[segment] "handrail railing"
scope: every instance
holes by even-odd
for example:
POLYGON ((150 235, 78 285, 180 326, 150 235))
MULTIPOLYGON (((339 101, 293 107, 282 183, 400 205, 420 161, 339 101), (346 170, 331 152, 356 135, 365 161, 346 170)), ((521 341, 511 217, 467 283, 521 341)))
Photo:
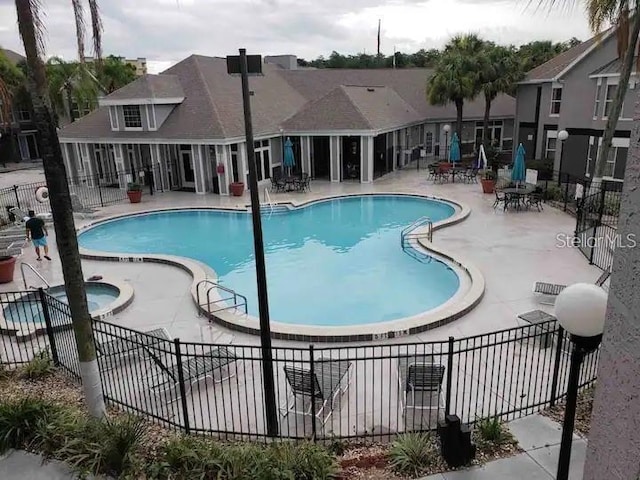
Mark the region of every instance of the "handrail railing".
POLYGON ((45 284, 46 284, 49 289, 51 286, 47 280, 39 273, 37 271, 31 264, 25 262, 21 262, 20 265, 21 273, 25 290, 36 287, 28 287, 27 285, 25 273, 25 267, 27 267, 45 284))
POLYGON ((265 188, 264 191, 264 203, 268 205, 270 209, 270 212, 273 213, 274 203, 271 199, 268 190, 268 188, 265 188))
POLYGON ((240 294, 233 290, 223 286, 216 282, 210 279, 203 279, 196 286, 196 294, 198 306, 202 308, 206 307, 206 311, 209 313, 214 313, 225 310, 241 308, 244 310, 244 314, 248 314, 248 303, 247 299, 244 295, 240 294), (216 299, 212 302, 211 297, 211 291, 221 290, 231 296, 216 299), (229 300, 233 300, 233 304, 215 310, 211 310, 211 304, 218 304, 229 300), (211 285, 206 291, 206 304, 201 302, 201 285, 206 284, 211 285))
POLYGON ((401 232, 401 245, 404 247, 407 240, 422 238, 426 238, 431 242, 433 238, 433 223, 429 217, 421 217, 410 225, 404 228, 401 232), (413 232, 418 228, 425 225, 428 227, 426 232, 413 232))

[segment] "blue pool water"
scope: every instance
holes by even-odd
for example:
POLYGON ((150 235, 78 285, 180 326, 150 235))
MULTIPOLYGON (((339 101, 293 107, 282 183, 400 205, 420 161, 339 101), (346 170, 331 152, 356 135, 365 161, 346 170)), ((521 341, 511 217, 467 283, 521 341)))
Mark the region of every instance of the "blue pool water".
MULTIPOLYGON (((415 197, 385 195, 349 197, 320 202, 282 214, 262 214, 271 320, 293 324, 326 325, 353 325, 386 321, 417 314, 434 308, 451 298, 460 286, 457 274, 441 262, 421 263, 402 251, 400 239, 400 231, 424 215, 436 222, 454 214, 454 207, 441 202, 415 197)), ((245 212, 187 210, 155 213, 120 219, 99 225, 81 234, 79 240, 82 247, 105 252, 170 254, 193 258, 211 266, 219 275, 220 283, 248 297, 249 314, 258 315, 251 217, 245 212)))
MULTIPOLYGON (((27 322, 44 323, 44 317, 41 305, 36 294, 31 297, 30 294, 25 297, 23 297, 5 307, 3 313, 6 320, 14 322, 23 323, 27 322)), ((107 306, 113 302, 119 295, 119 291, 116 287, 108 285, 87 283, 86 288, 87 298, 89 311, 92 312, 107 306)), ((63 286, 54 286, 46 291, 53 297, 62 302, 67 303, 67 297, 63 286)))

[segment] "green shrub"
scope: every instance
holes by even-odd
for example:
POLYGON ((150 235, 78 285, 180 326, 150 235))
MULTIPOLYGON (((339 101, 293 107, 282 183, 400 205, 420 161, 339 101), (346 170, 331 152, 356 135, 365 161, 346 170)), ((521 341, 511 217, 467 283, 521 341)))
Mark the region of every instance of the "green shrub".
POLYGON ((414 476, 418 476, 429 467, 437 463, 439 459, 439 454, 436 443, 428 433, 410 433, 401 436, 392 443, 389 453, 391 468, 401 474, 414 476))
POLYGON ((19 374, 21 378, 32 380, 37 380, 45 378, 51 375, 56 370, 48 350, 44 350, 39 353, 25 365, 21 369, 19 374))
POLYGON ((479 420, 476 424, 476 439, 480 446, 498 446, 513 442, 514 440, 512 435, 504 426, 500 419, 496 417, 492 418, 487 418, 479 420))
POLYGON ((553 184, 549 184, 545 191, 545 200, 554 201, 558 201, 563 199, 564 193, 560 186, 553 184))
MULTIPOLYGON (((299 480, 322 480, 334 478, 338 471, 336 461, 326 448, 308 442, 306 443, 286 443, 274 444, 270 446, 270 457, 272 465, 277 465, 282 472, 292 472, 292 479, 299 480)), ((290 478, 288 477, 272 477, 275 478, 290 478)))
POLYGON ((43 424, 47 424, 60 413, 60 407, 46 401, 31 397, 27 397, 20 400, 0 403, 0 453, 12 448, 19 449, 28 447, 43 424))
POLYGON ((74 435, 67 437, 66 443, 58 452, 57 457, 67 462, 76 470, 82 473, 103 474, 118 476, 129 469, 136 461, 135 455, 145 432, 144 424, 142 419, 131 415, 124 416, 105 420, 89 419, 78 425, 74 435))

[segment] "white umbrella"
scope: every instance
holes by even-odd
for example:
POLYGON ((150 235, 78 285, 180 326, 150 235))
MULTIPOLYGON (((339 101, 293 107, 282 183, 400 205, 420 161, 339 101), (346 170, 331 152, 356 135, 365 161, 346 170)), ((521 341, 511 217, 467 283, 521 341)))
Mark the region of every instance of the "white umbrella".
POLYGON ((480 146, 478 158, 477 163, 478 169, 486 169, 487 167, 487 160, 484 148, 485 147, 481 144, 480 146))

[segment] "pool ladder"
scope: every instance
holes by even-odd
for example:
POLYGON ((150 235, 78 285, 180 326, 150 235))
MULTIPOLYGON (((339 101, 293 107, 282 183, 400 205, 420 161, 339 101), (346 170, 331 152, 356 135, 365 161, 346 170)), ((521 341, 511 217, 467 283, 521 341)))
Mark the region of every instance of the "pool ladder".
POLYGON ((43 283, 47 285, 47 288, 50 288, 51 286, 47 280, 30 264, 25 262, 21 262, 20 265, 21 273, 25 290, 37 288, 33 286, 27 286, 25 271, 25 268, 27 268, 33 272, 43 283))
POLYGON ((226 310, 234 310, 241 309, 245 315, 248 313, 247 304, 247 298, 233 290, 223 286, 216 282, 210 279, 203 279, 196 286, 196 293, 198 306, 203 310, 210 314, 226 310), (211 293, 215 291, 221 291, 229 296, 219 298, 212 301, 211 293), (201 285, 208 285, 206 292, 206 303, 201 302, 201 285), (224 306, 215 310, 211 310, 211 306, 222 303, 225 302, 224 306), (230 305, 226 304, 230 300, 234 302, 230 305))
POLYGON ((419 239, 427 239, 430 243, 433 238, 433 223, 429 217, 422 217, 401 231, 401 246, 404 252, 415 259, 423 263, 429 263, 433 260, 431 256, 421 251, 423 249, 415 248, 420 246, 419 239), (427 227, 425 229, 420 227, 427 227))

